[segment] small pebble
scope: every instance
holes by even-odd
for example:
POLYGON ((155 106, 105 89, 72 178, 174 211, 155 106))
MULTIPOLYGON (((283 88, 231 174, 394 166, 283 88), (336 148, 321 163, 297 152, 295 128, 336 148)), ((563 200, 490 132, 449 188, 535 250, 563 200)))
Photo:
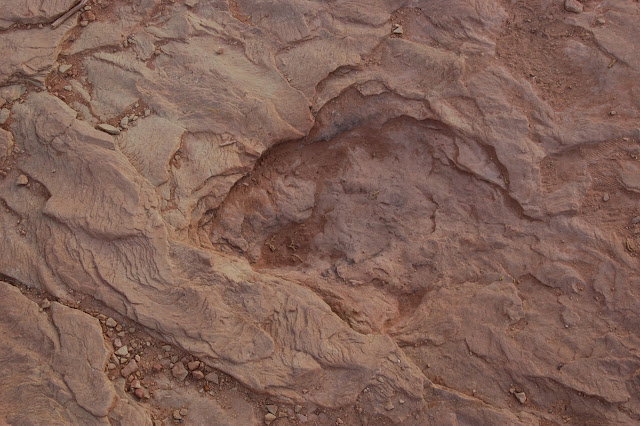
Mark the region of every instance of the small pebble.
POLYGON ((98 124, 98 129, 112 135, 117 135, 121 134, 119 129, 115 127, 105 123, 98 124))
POLYGON ((181 382, 185 380, 188 374, 188 372, 182 363, 176 363, 173 367, 171 371, 174 378, 181 382))
POLYGON ((565 9, 569 12, 576 13, 580 13, 582 12, 584 8, 582 4, 576 0, 566 0, 564 5, 565 9))
POLYGON ((270 405, 266 405, 267 411, 272 414, 276 414, 278 410, 278 409, 277 405, 268 404, 270 405))
POLYGON ((149 394, 147 390, 143 387, 139 387, 141 388, 136 389, 134 393, 137 398, 142 399, 149 399, 149 394))
POLYGON ((208 373, 205 377, 206 380, 215 384, 219 384, 219 376, 214 372, 208 373))
POLYGON ((132 374, 138 370, 138 368, 137 364, 135 360, 130 361, 124 368, 122 368, 120 372, 122 376, 123 377, 127 377, 132 374))
POLYGON ((85 11, 85 12, 81 14, 81 19, 84 21, 95 21, 96 19, 96 17, 94 13, 89 11, 85 11))
POLYGON ((16 185, 20 186, 24 186, 28 184, 29 182, 28 178, 24 175, 23 174, 19 176, 16 181, 16 185))
POLYGON ((609 201, 610 197, 608 193, 605 193, 602 199, 603 199, 604 203, 605 202, 609 201))

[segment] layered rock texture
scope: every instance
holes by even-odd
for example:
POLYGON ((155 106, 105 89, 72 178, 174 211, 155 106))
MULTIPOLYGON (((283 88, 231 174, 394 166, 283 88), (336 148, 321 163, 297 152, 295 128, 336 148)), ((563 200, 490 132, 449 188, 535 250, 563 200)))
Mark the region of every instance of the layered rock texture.
POLYGON ((0 0, 0 336, 0 424, 396 424, 637 424, 640 420, 640 84, 640 3, 629 0, 584 1, 420 0, 327 1, 311 0, 88 0, 66 19, 50 25, 80 2, 71 0, 0 0))

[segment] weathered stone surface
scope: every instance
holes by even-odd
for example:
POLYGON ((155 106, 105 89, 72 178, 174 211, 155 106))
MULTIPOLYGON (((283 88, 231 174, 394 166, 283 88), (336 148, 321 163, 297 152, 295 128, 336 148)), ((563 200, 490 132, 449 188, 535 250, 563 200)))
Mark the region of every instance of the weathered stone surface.
POLYGON ((6 108, 2 108, 1 110, 0 108, 0 125, 5 124, 8 119, 10 115, 10 110, 6 108))
POLYGON ((7 102, 13 102, 22 96, 26 91, 26 87, 19 85, 12 85, 0 88, 0 97, 4 99, 7 102))
MULTIPOLYGON (((121 338, 134 359, 119 372, 146 390, 143 377, 134 377, 141 354, 129 340, 131 322, 171 345, 152 361, 157 375, 183 381, 178 390, 162 380, 149 401, 193 424, 213 418, 251 424, 265 421, 264 402, 256 412, 239 403, 230 416, 203 393, 228 376, 282 404, 324 407, 297 413, 299 419, 320 424, 336 424, 330 410, 357 404, 346 424, 370 424, 379 416, 404 424, 514 424, 563 423, 631 424, 638 420, 638 284, 637 180, 640 56, 636 2, 586 3, 581 13, 565 13, 564 2, 435 1, 309 2, 167 2, 139 0, 92 8, 96 21, 70 32, 74 18, 57 30, 20 27, 0 32, 0 85, 46 81, 55 86, 40 94, 33 89, 11 105, 10 132, 0 131, 0 154, 14 152, 0 180, 0 275, 47 292, 51 300, 95 299, 122 324, 104 327, 109 339, 121 338), (94 127, 105 122, 126 124, 126 130, 108 129, 116 138, 94 127), (203 361, 191 375, 184 366, 192 358, 203 361), (54 70, 54 63, 74 64, 64 75, 54 70), (14 185, 23 172, 32 186, 14 185)), ((21 399, 1 391, 0 412, 23 413, 14 421, 104 422, 144 414, 123 381, 105 382, 107 356, 98 323, 80 312, 52 301, 49 315, 8 286, 32 320, 11 331, 13 307, 0 320, 11 335, 4 353, 19 373, 38 365, 53 388, 20 388, 21 399), (27 408, 21 401, 42 392, 46 401, 27 408), (18 359, 25 344, 40 364, 18 359), (60 342, 83 356, 67 357, 53 342, 60 342), (38 407, 48 404, 71 408, 44 413, 38 407)), ((0 8, 7 22, 54 18, 51 7, 26 19, 0 8)), ((10 384, 18 375, 7 368, 10 384)))
MULTIPOLYGON (((218 404, 214 399, 198 393, 196 390, 187 388, 179 388, 170 390, 159 390, 155 392, 152 401, 160 405, 169 409, 177 411, 180 417, 185 417, 186 423, 195 424, 205 424, 209 423, 214 419, 217 424, 227 425, 242 424, 250 425, 259 424, 258 418, 252 406, 245 401, 239 393, 232 395, 225 402, 225 408, 218 404), (180 414, 180 410, 187 406, 189 411, 184 414, 180 414)), ((160 387, 166 383, 161 382, 160 387)))
POLYGON ((182 136, 186 130, 168 120, 155 116, 143 120, 135 127, 122 134, 117 140, 117 144, 125 155, 140 174, 145 177, 155 186, 159 186, 168 181, 170 177, 169 164, 172 158, 180 147, 182 136))
POLYGON ((14 145, 13 135, 9 132, 2 129, 0 129, 0 163, 4 161, 11 153, 14 145))
POLYGON ((78 0, 0 0, 0 29, 5 29, 16 23, 21 24, 29 24, 46 23, 51 21, 71 8, 78 0))
MULTIPOLYGON (((9 31, 0 33, 0 49, 3 53, 3 57, 0 63, 0 86, 12 81, 31 81, 42 85, 47 74, 52 68, 60 49, 65 33, 69 30, 71 23, 68 22, 54 30, 47 26, 40 29, 36 27, 29 30, 21 30, 9 31)), ((6 0, 7 4, 14 2, 6 0)))
MULTIPOLYGON (((18 289, 4 282, 0 282, 0 308, 3 314, 0 318, 0 324, 3 340, 0 350, 0 369, 3 379, 0 384, 0 420, 12 424, 31 423, 35 420, 46 423, 107 423, 107 418, 114 412, 120 412, 121 406, 113 386, 102 371, 109 354, 103 340, 100 327, 97 321, 84 313, 67 307, 55 302, 51 304, 51 318, 35 304, 22 295, 18 289)), ((129 407, 130 410, 141 413, 139 408, 129 407)))

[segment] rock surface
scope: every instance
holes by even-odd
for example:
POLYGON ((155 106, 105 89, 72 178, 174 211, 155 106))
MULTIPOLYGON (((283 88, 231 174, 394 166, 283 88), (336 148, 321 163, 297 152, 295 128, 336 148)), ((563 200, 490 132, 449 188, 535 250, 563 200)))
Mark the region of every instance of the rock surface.
POLYGON ((72 1, 0 1, 0 89, 4 118, 0 132, 0 311, 1 345, 0 423, 200 424, 216 417, 220 424, 306 421, 316 424, 633 424, 640 421, 638 252, 640 245, 638 158, 640 154, 638 3, 620 1, 570 2, 480 0, 305 2, 117 0, 89 2, 87 8, 54 30, 49 24, 76 3, 72 1))
POLYGON ((0 163, 5 161, 12 151, 14 143, 12 134, 6 130, 0 129, 0 163))
POLYGON ((15 24, 28 24, 49 23, 72 7, 78 0, 0 0, 0 29, 6 29, 15 24))
POLYGON ((121 400, 117 395, 113 385, 107 378, 102 369, 110 353, 104 343, 98 321, 83 312, 53 302, 50 309, 51 315, 46 314, 33 302, 28 299, 16 288, 5 282, 0 282, 0 308, 3 314, 0 318, 0 327, 4 342, 0 347, 0 373, 3 378, 0 384, 0 420, 6 424, 31 424, 35 422, 53 424, 69 423, 74 424, 108 424, 119 416, 127 416, 132 423, 151 424, 148 416, 144 411, 121 400))

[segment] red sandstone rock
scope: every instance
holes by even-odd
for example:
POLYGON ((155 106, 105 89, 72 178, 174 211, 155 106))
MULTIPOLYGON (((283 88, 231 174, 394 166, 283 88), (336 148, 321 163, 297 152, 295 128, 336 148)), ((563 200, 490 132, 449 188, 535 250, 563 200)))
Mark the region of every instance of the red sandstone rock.
MULTIPOLYGON (((443 424, 633 423, 640 416, 636 372, 640 366, 637 338, 640 234, 632 220, 637 214, 640 95, 636 89, 640 64, 637 2, 586 3, 581 13, 564 13, 565 2, 500 2, 496 0, 325 2, 161 2, 157 0, 114 1, 81 13, 92 24, 81 28, 75 16, 54 30, 47 25, 74 5, 74 1, 18 1, 0 3, 0 86, 24 85, 28 93, 1 102, 7 119, 0 131, 1 279, 0 322, 3 337, 0 394, 0 423, 150 423, 150 409, 124 394, 125 379, 109 380, 108 353, 99 322, 83 312, 102 308, 108 335, 134 351, 120 375, 134 381, 149 373, 165 386, 154 391, 154 400, 167 414, 189 406, 188 421, 254 424, 266 414, 240 398, 228 413, 194 384, 180 359, 199 358, 204 365, 188 364, 194 380, 215 368, 255 391, 279 402, 323 408, 294 414, 319 425, 338 422, 330 410, 346 408, 338 419, 346 424, 375 424, 376 415, 396 423, 443 424), (160 345, 135 347, 128 338, 132 324, 175 347, 170 361, 160 345), (22 284, 56 301, 45 312, 16 289, 22 284), (95 128, 125 124, 109 134, 95 128), (56 71, 61 62, 72 66, 65 74, 56 71), (30 185, 15 185, 23 174, 30 185)), ((148 389, 138 388, 134 395, 146 400, 148 389)), ((205 378, 218 384, 217 372, 205 378)))

